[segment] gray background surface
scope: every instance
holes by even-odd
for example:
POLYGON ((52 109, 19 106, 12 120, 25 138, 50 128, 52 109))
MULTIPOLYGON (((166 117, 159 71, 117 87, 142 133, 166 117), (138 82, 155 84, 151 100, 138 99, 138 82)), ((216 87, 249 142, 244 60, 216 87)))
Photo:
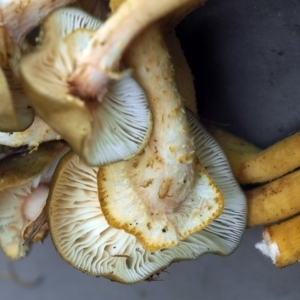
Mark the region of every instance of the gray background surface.
MULTIPOLYGON (((295 131, 300 129, 300 7, 300 1, 292 0, 287 1, 275 0, 246 1, 238 0, 223 1, 219 0, 209 0, 205 6, 192 14, 179 26, 178 33, 195 76, 200 115, 204 118, 215 122, 262 147, 266 147, 295 131)), ((198 299, 205 300, 216 299, 231 300, 240 299, 293 300, 300 299, 300 278, 299 265, 294 265, 284 269, 278 269, 272 265, 270 260, 263 256, 254 249, 254 244, 261 240, 261 228, 247 230, 239 249, 229 257, 205 255, 192 262, 175 263, 168 269, 169 273, 162 273, 160 282, 146 282, 131 286, 126 286, 111 282, 103 278, 94 278, 83 274, 71 267, 61 259, 55 251, 49 237, 43 245, 35 245, 29 257, 13 265, 19 276, 28 280, 34 280, 40 275, 43 279, 37 286, 26 287, 1 277, 13 266, 0 253, 0 300, 28 299, 33 300, 61 299, 65 300, 84 299, 165 299, 198 299)))

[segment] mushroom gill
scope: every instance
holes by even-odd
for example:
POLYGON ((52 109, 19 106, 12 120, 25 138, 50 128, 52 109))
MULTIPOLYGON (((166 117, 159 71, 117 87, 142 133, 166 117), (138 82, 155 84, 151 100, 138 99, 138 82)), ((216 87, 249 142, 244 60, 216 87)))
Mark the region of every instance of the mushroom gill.
POLYGON ((53 182, 48 199, 48 222, 52 240, 58 253, 72 266, 86 273, 96 276, 103 276, 118 282, 132 284, 143 280, 167 267, 174 261, 189 260, 195 259, 202 254, 211 253, 227 255, 233 252, 238 245, 244 231, 247 207, 244 195, 233 177, 230 167, 221 149, 203 128, 195 116, 188 112, 188 116, 195 141, 197 155, 224 195, 224 208, 222 214, 205 228, 192 234, 176 246, 152 252, 145 249, 135 236, 124 231, 113 227, 109 225, 101 209, 98 198, 97 175, 98 169, 87 166, 78 156, 70 152, 62 158, 55 172, 53 182))
POLYGON ((21 78, 26 92, 36 112, 70 144, 74 151, 80 155, 88 164, 96 166, 130 158, 143 149, 151 131, 151 114, 148 107, 148 103, 145 93, 138 83, 128 74, 121 79, 111 82, 103 93, 105 94, 104 98, 91 96, 80 98, 68 80, 76 65, 76 59, 81 55, 94 33, 102 25, 101 21, 78 9, 72 8, 65 8, 52 13, 46 20, 42 26, 41 45, 38 50, 23 58, 20 65, 21 78))

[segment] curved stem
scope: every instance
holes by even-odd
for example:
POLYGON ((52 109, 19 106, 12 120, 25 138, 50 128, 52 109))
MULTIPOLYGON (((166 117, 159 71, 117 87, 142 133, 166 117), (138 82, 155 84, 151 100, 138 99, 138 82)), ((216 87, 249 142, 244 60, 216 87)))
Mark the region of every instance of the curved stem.
POLYGON ((150 25, 161 18, 178 9, 189 4, 193 7, 199 2, 204 2, 200 0, 160 0, 159 4, 155 1, 126 0, 107 21, 103 27, 99 29, 86 49, 82 57, 78 59, 76 68, 69 80, 72 85, 76 87, 78 94, 84 97, 99 95, 105 88, 111 78, 118 78, 119 75, 116 72, 121 58, 124 52, 135 37, 136 37, 150 25))
POLYGON ((300 176, 300 171, 295 171, 294 173, 288 174, 269 183, 254 189, 245 192, 248 204, 248 216, 247 225, 251 227, 269 224, 283 220, 300 213, 300 204, 299 200, 300 188, 299 184, 300 176))

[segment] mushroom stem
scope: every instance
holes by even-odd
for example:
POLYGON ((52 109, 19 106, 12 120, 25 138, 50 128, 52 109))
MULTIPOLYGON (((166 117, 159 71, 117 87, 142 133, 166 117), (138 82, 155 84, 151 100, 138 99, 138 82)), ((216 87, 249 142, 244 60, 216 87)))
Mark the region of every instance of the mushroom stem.
POLYGON ((243 139, 236 136, 222 129, 212 125, 208 124, 204 124, 206 128, 209 132, 216 140, 220 145, 226 156, 229 161, 230 165, 235 176, 240 183, 241 181, 241 170, 245 164, 245 162, 250 160, 254 158, 261 150, 253 144, 248 142, 243 139))
POLYGON ((221 213, 223 207, 221 194, 202 166, 195 154, 194 141, 183 105, 183 100, 177 88, 172 63, 159 26, 153 26, 144 33, 127 52, 124 60, 126 64, 134 70, 134 76, 140 83, 146 92, 153 117, 153 129, 150 139, 143 152, 130 160, 107 166, 101 167, 98 174, 99 186, 99 196, 102 210, 110 225, 135 235, 147 250, 154 251, 163 248, 177 245, 179 241, 206 226, 221 213), (206 183, 200 183, 200 179, 211 181, 206 194, 205 190, 206 183), (212 205, 208 204, 213 198, 216 202, 212 205), (210 206, 208 214, 206 216, 206 206, 210 206), (132 206, 129 213, 123 212, 132 206), (121 210, 124 215, 120 218, 121 210), (127 203, 132 200, 132 204, 127 203))
POLYGON ((300 139, 300 131, 276 143, 265 150, 259 151, 257 147, 234 136, 220 129, 216 130, 208 128, 210 132, 218 141, 225 153, 232 167, 238 182, 244 185, 249 184, 268 182, 294 170, 300 166, 300 139), (217 132, 219 130, 221 134, 217 132))
POLYGON ((197 106, 195 90, 194 85, 193 76, 190 69, 181 47, 180 42, 176 36, 174 29, 173 31, 166 35, 165 39, 171 58, 174 69, 175 76, 178 89, 184 101, 184 106, 191 110, 193 113, 197 114, 197 106))
POLYGON ((247 225, 250 227, 259 226, 281 221, 299 213, 300 209, 299 195, 300 191, 299 180, 300 182, 300 171, 296 171, 277 179, 272 182, 251 190, 245 192, 248 204, 248 218, 247 225))
POLYGON ((264 254, 270 257, 275 265, 281 268, 289 265, 295 263, 300 260, 300 215, 293 218, 282 223, 278 225, 274 225, 266 227, 263 232, 263 241, 255 245, 260 251, 264 254))
POLYGON ((202 0, 162 0, 158 3, 154 1, 127 0, 121 4, 113 15, 96 33, 81 57, 77 61, 75 70, 69 79, 70 84, 74 87, 74 93, 83 97, 98 95, 98 99, 101 99, 100 94, 105 94, 108 82, 112 79, 119 79, 122 75, 117 72, 122 55, 134 38, 138 36, 146 27, 163 17, 190 3, 191 6, 195 7, 197 3, 202 3, 202 0), (89 58, 93 57, 93 61, 89 58))
POLYGON ((300 166, 300 151, 297 149, 300 149, 300 132, 298 132, 280 141, 268 148, 255 155, 251 158, 245 161, 241 167, 240 172, 239 178, 240 183, 244 184, 264 182, 277 178, 287 173, 292 171, 300 166))

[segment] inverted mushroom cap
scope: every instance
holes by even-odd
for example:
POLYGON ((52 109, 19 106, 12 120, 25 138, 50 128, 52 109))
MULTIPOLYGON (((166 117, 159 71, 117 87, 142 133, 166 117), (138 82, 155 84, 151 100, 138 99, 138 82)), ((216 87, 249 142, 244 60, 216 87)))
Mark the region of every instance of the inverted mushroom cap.
POLYGON ((80 10, 73 8, 59 10, 51 14, 42 26, 42 45, 39 50, 25 57, 20 64, 20 71, 24 88, 27 93, 36 112, 69 143, 74 150, 90 165, 102 165, 132 157, 143 148, 148 139, 151 129, 151 116, 146 96, 143 90, 133 78, 128 75, 118 80, 112 82, 96 97, 80 98, 76 96, 76 90, 68 83, 68 79, 75 67, 77 58, 81 55, 89 41, 94 30, 101 26, 101 22, 80 10))
POLYGON ((236 248, 239 243, 245 227, 246 213, 246 200, 232 174, 228 163, 221 149, 202 127, 196 117, 189 113, 188 114, 195 140, 197 155, 224 195, 224 207, 222 215, 204 229, 192 234, 177 246, 153 252, 146 251, 134 236, 116 228, 109 226, 100 208, 97 191, 97 168, 88 167, 75 155, 71 153, 63 157, 56 170, 53 183, 48 200, 48 213, 49 223, 52 239, 57 251, 68 263, 84 272, 97 276, 103 276, 124 283, 133 283, 141 281, 169 266, 174 261, 195 259, 200 255, 210 252, 224 255, 228 255, 236 248))
POLYGON ((0 131, 10 131, 8 132, 17 131, 22 131, 29 127, 32 123, 34 118, 34 113, 24 92, 18 79, 13 74, 12 70, 8 69, 2 70, 0 66, 0 127, 0 131))
MULTIPOLYGON (((28 153, 16 154, 0 162, 0 176, 1 180, 0 187, 0 246, 6 255, 12 260, 16 260, 26 255, 30 248, 30 245, 21 246, 24 241, 23 236, 24 232, 30 224, 36 220, 41 213, 45 205, 49 189, 49 184, 59 159, 63 155, 70 149, 61 142, 52 142, 41 145, 38 150, 30 154, 28 153)), ((47 232, 44 229, 40 234, 38 240, 42 240, 47 232)))

